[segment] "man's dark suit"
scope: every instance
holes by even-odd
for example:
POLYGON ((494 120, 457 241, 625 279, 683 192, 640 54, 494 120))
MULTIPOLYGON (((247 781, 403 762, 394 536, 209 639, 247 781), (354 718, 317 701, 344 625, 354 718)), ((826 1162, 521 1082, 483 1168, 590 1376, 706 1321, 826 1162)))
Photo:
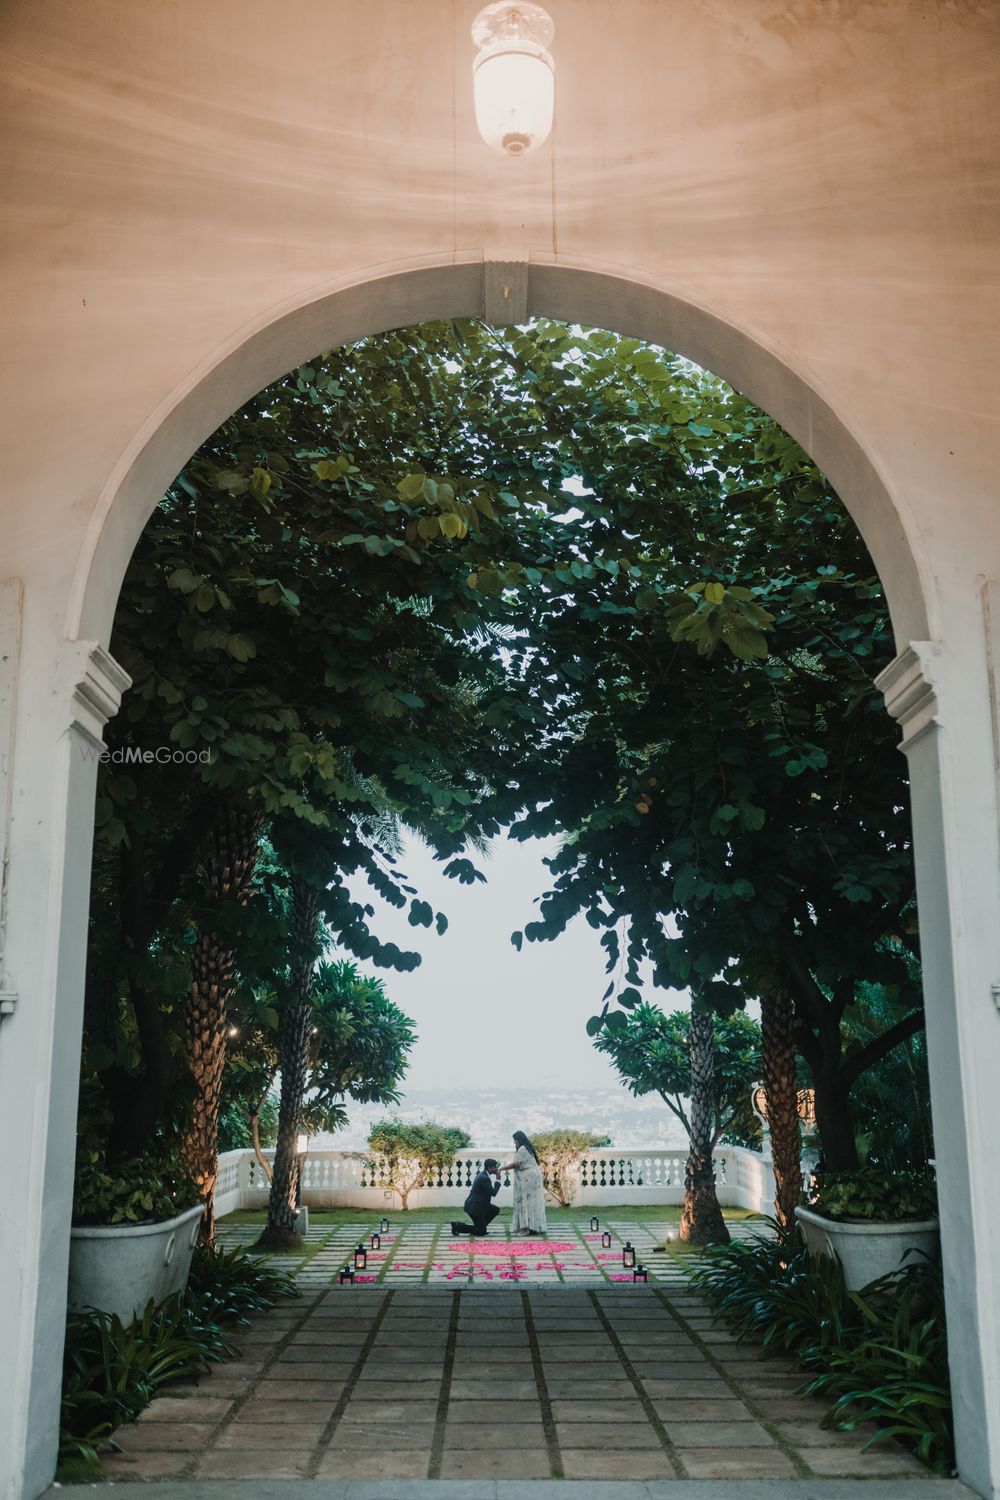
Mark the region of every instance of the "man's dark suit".
POLYGON ((492 1202, 493 1197, 498 1193, 501 1185, 499 1178, 494 1180, 489 1172, 482 1170, 476 1175, 464 1204, 464 1210, 472 1221, 471 1226, 454 1221, 452 1225, 453 1232, 481 1236, 487 1234, 487 1227, 498 1214, 499 1210, 492 1202))

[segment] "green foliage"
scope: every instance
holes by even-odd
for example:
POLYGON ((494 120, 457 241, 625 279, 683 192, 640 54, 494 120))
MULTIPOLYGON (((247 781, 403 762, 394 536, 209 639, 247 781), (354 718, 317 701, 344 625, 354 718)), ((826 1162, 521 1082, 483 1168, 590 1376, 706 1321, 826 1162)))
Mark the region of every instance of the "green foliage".
POLYGON ((248 1315, 268 1309, 281 1299, 300 1296, 294 1278, 268 1268, 258 1260, 237 1249, 228 1251, 199 1245, 194 1252, 187 1290, 188 1302, 199 1309, 203 1316, 226 1326, 248 1322, 248 1315))
POLYGON ((761 1338, 765 1348, 779 1348, 793 1355, 810 1377, 800 1393, 836 1396, 823 1425, 847 1430, 862 1422, 877 1422, 880 1431, 898 1438, 937 1472, 950 1472, 953 1461, 953 1431, 945 1330, 943 1283, 939 1266, 924 1262, 903 1268, 854 1293, 846 1291, 839 1263, 825 1257, 811 1258, 801 1244, 784 1244, 760 1237, 706 1250, 689 1272, 716 1315, 741 1337, 761 1338))
POLYGON ((156 1394, 168 1384, 194 1379, 212 1364, 233 1358, 237 1352, 227 1333, 235 1326, 247 1323, 249 1314, 266 1310, 282 1298, 299 1295, 293 1280, 267 1269, 239 1251, 225 1253, 201 1247, 195 1250, 186 1293, 157 1304, 151 1301, 141 1314, 126 1324, 117 1316, 93 1310, 71 1315, 67 1323, 60 1430, 60 1475, 65 1478, 100 1479, 97 1450, 108 1443, 116 1427, 136 1420, 156 1394))
POLYGON ((860 1423, 871 1422, 912 1449, 924 1463, 942 1473, 952 1472, 954 1443, 942 1278, 936 1265, 918 1265, 850 1296, 862 1319, 861 1334, 828 1355, 827 1368, 810 1380, 803 1393, 837 1396, 825 1424, 847 1430, 860 1423))
POLYGON ((884 1223, 935 1218, 937 1214, 936 1178, 932 1171, 897 1171, 871 1166, 852 1173, 817 1172, 813 1177, 810 1195, 810 1208, 832 1219, 884 1223))
POLYGON ((560 1129, 540 1132, 531 1137, 542 1169, 545 1189, 554 1202, 563 1207, 569 1206, 572 1202, 575 1187, 574 1170, 589 1151, 611 1144, 611 1137, 570 1129, 560 1129))
MULTIPOLYGON (((893 1049, 859 1074, 850 1092, 861 1163, 896 1170, 923 1167, 934 1154, 926 1035, 921 1031, 900 1041, 893 1049)), ((845 1013, 842 1024, 848 1059, 903 1019, 906 1013, 905 999, 885 985, 859 984, 856 1004, 845 1013)), ((919 965, 914 975, 919 981, 919 965)))
POLYGON ((109 1162, 104 1152, 81 1136, 79 1141, 74 1186, 73 1223, 77 1225, 111 1225, 166 1221, 199 1203, 199 1194, 176 1147, 168 1147, 159 1137, 142 1156, 123 1162, 109 1162))
MULTIPOLYGON (((316 967, 309 997, 312 1008, 305 1103, 299 1125, 311 1134, 337 1131, 346 1121, 345 1101, 395 1103, 416 1036, 412 1021, 389 999, 381 978, 362 974, 353 962, 322 960, 316 967)), ((244 989, 233 1015, 237 1031, 229 1050, 223 1088, 223 1117, 239 1121, 242 1145, 251 1146, 250 1116, 259 1108, 262 1146, 273 1143, 276 1135, 279 1097, 269 1093, 278 1073, 278 1032, 283 1006, 294 1002, 284 976, 268 975, 259 987, 244 989)), ((287 916, 280 902, 271 911, 277 927, 277 955, 283 958, 282 936, 287 929, 287 916)))
MULTIPOLYGON (((236 1087, 230 1085, 228 1095, 224 1095, 220 1116, 218 1148, 220 1152, 250 1148, 253 1143, 251 1130, 243 1101, 237 1094, 236 1087)), ((274 1145, 277 1137, 278 1113, 279 1101, 273 1093, 267 1093, 264 1097, 258 1113, 260 1144, 265 1148, 274 1145)), ((239 1077, 239 1072, 231 1056, 226 1058, 233 1074, 239 1077)))
POLYGON ((408 1194, 427 1182, 433 1173, 450 1165, 457 1151, 471 1144, 471 1137, 463 1129, 444 1126, 434 1122, 406 1123, 394 1117, 374 1123, 368 1135, 368 1146, 377 1159, 372 1164, 372 1172, 379 1185, 400 1195, 403 1209, 408 1208, 408 1194))
POLYGON ((61 1416, 60 1459, 96 1460, 97 1447, 120 1425, 135 1420, 161 1388, 171 1383, 193 1378, 212 1363, 236 1354, 220 1327, 204 1322, 181 1296, 159 1304, 149 1303, 140 1316, 125 1324, 117 1316, 93 1310, 71 1316, 67 1324, 61 1416))
MULTIPOLYGON (((894 652, 885 600, 862 541, 824 475, 771 420, 711 374, 636 340, 544 321, 502 331, 465 321, 395 331, 324 355, 263 391, 202 444, 148 525, 125 582, 111 645, 137 684, 110 729, 113 750, 154 741, 209 751, 196 766, 102 767, 88 1009, 109 1087, 119 1067, 149 1087, 147 1041, 122 1060, 117 1051, 129 1009, 175 1021, 193 932, 207 919, 239 938, 254 915, 226 908, 208 915, 197 877, 199 842, 225 799, 249 800, 266 818, 314 836, 328 863, 324 917, 343 951, 383 967, 411 968, 420 958, 378 938, 373 909, 350 894, 357 875, 424 929, 430 912, 395 864, 386 820, 427 836, 451 877, 472 884, 484 878, 466 856, 466 840, 512 825, 516 837, 563 835, 529 942, 556 937, 579 912, 600 932, 624 1005, 648 959, 657 986, 702 989, 720 975, 746 996, 777 980, 796 995, 801 1049, 813 1068, 825 1132, 875 1051, 842 1057, 840 1023, 862 983, 885 983, 919 1020, 919 984, 890 939, 916 950, 904 917, 914 894, 905 769, 873 678, 894 652)), ((621 1024, 608 996, 594 1029, 621 1024)), ((828 1139, 827 1159, 842 1166, 842 1140, 828 1139)))
MULTIPOLYGON (((597 1034, 593 1045, 611 1058, 622 1081, 634 1096, 658 1094, 690 1135, 690 1124, 685 1102, 691 1096, 690 1011, 664 1012, 657 1007, 644 1002, 631 1005, 617 1027, 605 1026, 597 1034)), ((740 1011, 714 1020, 714 1081, 715 1085, 713 1147, 725 1133, 749 1133, 752 1114, 749 1105, 749 1093, 762 1074, 760 1024, 740 1011)))
POLYGON ((449 1164, 457 1151, 471 1145, 471 1137, 461 1128, 444 1126, 433 1122, 406 1123, 398 1119, 385 1119, 372 1125, 367 1139, 370 1149, 390 1161, 399 1157, 410 1156, 418 1159, 429 1171, 449 1164))

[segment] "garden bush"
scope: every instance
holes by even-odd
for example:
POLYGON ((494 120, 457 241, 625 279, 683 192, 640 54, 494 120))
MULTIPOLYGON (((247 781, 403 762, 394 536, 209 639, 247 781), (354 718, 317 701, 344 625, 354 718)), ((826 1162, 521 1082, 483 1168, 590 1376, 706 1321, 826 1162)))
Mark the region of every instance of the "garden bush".
POLYGON ((846 1290, 839 1262, 826 1257, 812 1258, 795 1238, 782 1243, 758 1236, 751 1240, 707 1249, 688 1271, 719 1319, 741 1337, 759 1338, 765 1348, 789 1352, 810 1376, 799 1394, 822 1394, 836 1398, 822 1424, 844 1430, 869 1421, 906 1444, 928 1467, 945 1474, 953 1466, 953 1431, 941 1267, 920 1259, 854 1292, 846 1290))
POLYGON ((809 1207, 833 1219, 882 1223, 926 1220, 937 1216, 936 1176, 929 1170, 889 1170, 875 1166, 867 1166, 857 1171, 840 1173, 816 1172, 812 1179, 809 1207))
POLYGON ((93 1309, 72 1315, 67 1322, 60 1426, 59 1473, 64 1480, 100 1479, 98 1448, 111 1443, 112 1433, 122 1424, 136 1420, 160 1389, 174 1382, 194 1379, 213 1364, 233 1358, 237 1352, 228 1334, 233 1327, 248 1322, 247 1314, 268 1309, 282 1297, 299 1295, 292 1279, 261 1267, 243 1253, 196 1249, 187 1291, 157 1304, 151 1301, 140 1314, 127 1323, 115 1315, 93 1309))

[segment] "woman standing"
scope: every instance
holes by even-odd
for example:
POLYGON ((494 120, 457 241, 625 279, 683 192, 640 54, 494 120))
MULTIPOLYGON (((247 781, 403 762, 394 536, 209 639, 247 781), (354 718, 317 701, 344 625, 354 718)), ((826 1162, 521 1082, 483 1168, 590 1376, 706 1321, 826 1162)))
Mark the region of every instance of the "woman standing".
POLYGON ((501 1172, 513 1171, 513 1212, 511 1234, 537 1235, 546 1233, 546 1220, 543 1178, 536 1151, 528 1137, 520 1130, 512 1135, 516 1150, 513 1161, 500 1168, 501 1172))

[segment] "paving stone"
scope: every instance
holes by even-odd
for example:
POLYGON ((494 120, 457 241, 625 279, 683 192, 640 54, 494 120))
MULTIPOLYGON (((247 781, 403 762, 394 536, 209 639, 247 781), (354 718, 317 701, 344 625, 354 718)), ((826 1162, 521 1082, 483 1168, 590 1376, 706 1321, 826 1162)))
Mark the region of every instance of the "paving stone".
POLYGON ((255 1395, 267 1400, 278 1402, 300 1401, 304 1402, 325 1401, 337 1402, 346 1384, 342 1381, 300 1380, 275 1380, 264 1380, 256 1389, 255 1395))
POLYGON ((797 1398, 786 1396, 774 1397, 769 1389, 754 1389, 744 1386, 747 1396, 767 1419, 771 1421, 800 1424, 805 1426, 819 1423, 832 1404, 830 1400, 824 1401, 809 1397, 797 1398))
POLYGON ((675 1454, 691 1478, 749 1479, 764 1478, 793 1478, 797 1470, 791 1460, 777 1448, 737 1451, 724 1447, 676 1448, 675 1454))
MULTIPOLYGON (((784 1442, 790 1446, 804 1448, 835 1448, 860 1449, 869 1439, 878 1436, 878 1427, 871 1423, 864 1423, 851 1430, 823 1429, 811 1417, 803 1421, 775 1423, 776 1430, 784 1442)), ((893 1440, 887 1436, 878 1439, 869 1452, 878 1452, 890 1447, 899 1451, 893 1440)), ((809 1461, 807 1454, 802 1454, 804 1458, 809 1461)), ((764 1412, 765 1418, 770 1414, 764 1412)))
POLYGON ((633 1424, 627 1425, 610 1422, 578 1423, 557 1423, 556 1430, 560 1448, 568 1447, 579 1448, 638 1449, 660 1447, 659 1438, 637 1404, 634 1411, 633 1424))
POLYGON ((363 1423, 342 1421, 338 1424, 334 1434, 337 1446, 349 1449, 398 1449, 429 1452, 433 1440, 434 1422, 411 1423, 400 1421, 382 1423, 373 1412, 371 1419, 363 1423))
POLYGON ((557 1423, 570 1422, 626 1423, 644 1419, 633 1390, 631 1400, 621 1400, 553 1399, 552 1412, 557 1423))
POLYGON ((744 1448, 761 1448, 773 1446, 774 1441, 764 1428, 752 1421, 737 1421, 720 1423, 699 1421, 689 1422, 667 1420, 663 1423, 669 1439, 679 1448, 706 1447, 715 1449, 744 1448))
POLYGON ((367 1378, 364 1371, 354 1387, 354 1395, 365 1399, 382 1401, 437 1402, 441 1386, 440 1371, 437 1380, 383 1380, 367 1378))
POLYGON ((636 1400, 635 1388, 626 1375, 620 1370, 609 1373, 608 1377, 600 1380, 589 1378, 591 1372, 583 1371, 578 1379, 570 1375, 554 1375, 551 1366, 545 1373, 546 1388, 550 1399, 592 1401, 597 1402, 617 1400, 636 1400))
MULTIPOLYGON (((441 1464, 441 1478, 445 1480, 464 1479, 529 1479, 550 1478, 552 1473, 547 1452, 542 1449, 521 1450, 510 1447, 477 1452, 457 1450, 445 1451, 441 1464)), ((517 1434, 508 1430, 505 1439, 507 1443, 517 1442, 517 1434)))
POLYGON ((296 1454, 289 1451, 239 1450, 221 1450, 213 1449, 200 1460, 197 1473, 199 1478, 230 1478, 295 1479, 305 1476, 310 1457, 309 1452, 296 1454))
POLYGON ((366 1364, 393 1365, 399 1367, 412 1367, 429 1363, 432 1353, 422 1346, 406 1347, 375 1345, 367 1357, 366 1364))
POLYGON ((302 1347, 320 1344, 332 1348, 360 1350, 368 1335, 364 1330, 345 1330, 334 1328, 311 1327, 307 1326, 295 1334, 295 1344, 302 1347))
POLYGON ((345 1374, 351 1370, 358 1357, 339 1347, 310 1344, 301 1345, 293 1343, 279 1352, 275 1365, 296 1364, 304 1364, 342 1367, 345 1374))
POLYGON ((234 1425, 241 1427, 248 1425, 267 1426, 283 1423, 305 1422, 322 1426, 328 1421, 336 1404, 337 1397, 332 1396, 324 1400, 286 1401, 273 1401, 266 1395, 255 1396, 236 1412, 232 1420, 234 1425))
POLYGON ((535 1421, 519 1421, 516 1431, 502 1422, 473 1424, 454 1422, 450 1419, 446 1422, 444 1443, 445 1451, 461 1449, 484 1449, 493 1451, 510 1447, 514 1442, 519 1449, 536 1448, 545 1448, 546 1440, 540 1412, 536 1407, 535 1421))
POLYGON ((540 1408, 537 1400, 467 1400, 452 1396, 447 1407, 447 1419, 449 1423, 493 1423, 523 1421, 533 1422, 540 1419, 540 1408))
POLYGON ((750 1419, 751 1415, 746 1405, 735 1399, 717 1398, 691 1398, 686 1388, 678 1388, 675 1399, 655 1398, 653 1404, 658 1417, 669 1427, 670 1423, 680 1421, 703 1422, 744 1422, 750 1419))
POLYGON ((225 1397, 192 1395, 183 1397, 159 1396, 139 1417, 140 1424, 167 1422, 197 1423, 202 1422, 219 1422, 229 1411, 234 1403, 225 1397))
POLYGON ((433 1424, 437 1418, 437 1400, 409 1401, 403 1399, 385 1400, 376 1392, 380 1389, 376 1386, 360 1393, 357 1386, 346 1407, 341 1421, 353 1425, 363 1425, 375 1422, 382 1422, 410 1424, 424 1422, 433 1424))
POLYGON ((523 1379, 463 1378, 454 1374, 449 1392, 452 1400, 472 1400, 497 1401, 534 1399, 537 1395, 537 1388, 533 1375, 523 1379))
POLYGON ((209 1424, 186 1424, 154 1422, 122 1426, 115 1431, 114 1438, 123 1451, 133 1453, 158 1450, 163 1451, 183 1451, 189 1455, 206 1444, 215 1427, 209 1424))
POLYGON ((213 1452, 231 1449, 245 1449, 292 1450, 299 1452, 314 1448, 319 1441, 326 1424, 324 1418, 311 1421, 300 1420, 281 1424, 254 1423, 250 1424, 229 1424, 213 1443, 213 1452))
POLYGON ((572 1345, 540 1347, 541 1356, 544 1365, 572 1364, 583 1369, 606 1365, 620 1365, 619 1355, 609 1342, 602 1346, 590 1346, 576 1350, 572 1345))
POLYGON ((358 1479, 426 1479, 430 1453, 408 1453, 396 1450, 363 1452, 334 1446, 327 1449, 320 1461, 317 1473, 320 1478, 332 1477, 358 1479))
POLYGON ((675 1472, 669 1456, 662 1448, 629 1452, 625 1450, 604 1451, 561 1446, 561 1455, 564 1472, 567 1480, 596 1479, 625 1480, 660 1479, 672 1479, 675 1472))
POLYGON ((915 1457, 899 1447, 892 1451, 869 1450, 863 1453, 835 1447, 823 1448, 810 1447, 801 1457, 816 1474, 828 1477, 840 1475, 854 1477, 886 1477, 892 1475, 908 1476, 917 1474, 925 1476, 928 1472, 915 1457))
POLYGON ((107 1477, 120 1480, 176 1477, 190 1461, 190 1454, 186 1452, 166 1452, 158 1451, 147 1453, 121 1453, 102 1456, 102 1472, 107 1477))

